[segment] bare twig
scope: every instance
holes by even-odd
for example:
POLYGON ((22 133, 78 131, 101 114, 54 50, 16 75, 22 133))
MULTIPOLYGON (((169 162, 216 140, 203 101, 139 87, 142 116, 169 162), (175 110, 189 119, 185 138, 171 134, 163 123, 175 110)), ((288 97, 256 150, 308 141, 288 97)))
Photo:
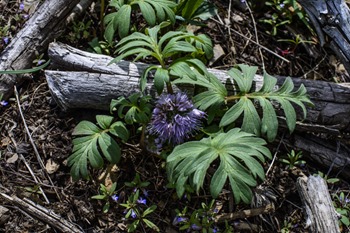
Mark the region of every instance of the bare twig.
MULTIPOLYGON (((51 185, 54 187, 54 185, 49 175, 47 174, 45 166, 42 160, 35 144, 25 120, 21 107, 19 96, 16 86, 14 86, 14 92, 16 99, 16 100, 21 117, 27 134, 34 151, 37 158, 37 160, 41 168, 46 175, 51 185)), ((40 187, 41 190, 46 201, 49 203, 49 201, 44 193, 40 187)), ((56 194, 59 200, 60 200, 60 197, 55 187, 54 189, 56 194)), ((37 178, 35 181, 38 183, 37 178)), ((28 166, 26 165, 28 168, 29 166, 28 164, 28 166)), ((24 158, 23 155, 22 157, 24 158)))
MULTIPOLYGON (((245 3, 249 12, 253 23, 255 35, 256 41, 256 43, 260 45, 258 36, 258 32, 257 31, 255 19, 252 12, 250 7, 247 1, 245 1, 245 3)), ((261 50, 261 46, 258 47, 258 48, 260 56, 261 56, 261 60, 263 69, 265 72, 265 67, 264 58, 261 50)))
MULTIPOLYGON (((283 60, 286 62, 290 63, 291 62, 287 59, 279 55, 273 51, 260 44, 259 44, 253 40, 249 38, 232 28, 229 28, 229 30, 242 37, 247 40, 248 40, 252 43, 260 47, 266 51, 283 60)), ((228 26, 224 24, 224 23, 217 20, 213 18, 210 19, 217 23, 221 24, 221 25, 226 27, 228 26)))

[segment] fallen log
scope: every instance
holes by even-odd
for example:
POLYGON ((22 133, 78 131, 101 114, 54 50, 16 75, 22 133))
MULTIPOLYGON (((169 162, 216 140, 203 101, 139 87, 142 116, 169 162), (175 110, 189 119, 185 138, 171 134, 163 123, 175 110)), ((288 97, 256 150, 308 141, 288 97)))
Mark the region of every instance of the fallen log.
POLYGON ((349 74, 350 74, 350 26, 349 28, 350 20, 350 10, 348 6, 344 0, 334 0, 330 1, 324 0, 300 0, 298 1, 309 16, 310 20, 315 28, 320 42, 321 46, 328 45, 339 58, 349 74))
MULTIPOLYGON (((92 0, 82 0, 79 5, 80 0, 68 0, 54 1, 46 0, 35 12, 26 23, 24 27, 11 41, 11 42, 0 55, 0 70, 19 70, 31 68, 33 60, 35 60, 37 55, 45 52, 49 43, 51 42, 63 33, 66 27, 66 19, 73 13, 75 14, 69 18, 70 20, 85 10, 87 6, 87 2, 92 2, 92 0)), ((18 75, 0 74, 0 93, 5 100, 12 94, 14 85, 23 82, 23 75, 18 75)))
POLYGON ((312 176, 306 177, 299 177, 297 181, 297 188, 302 201, 304 206, 306 219, 306 228, 309 228, 312 233, 324 232, 331 233, 340 233, 338 222, 338 215, 333 205, 332 200, 328 191, 327 185, 324 179, 319 176, 312 176))
MULTIPOLYGON (((134 63, 122 61, 117 64, 108 65, 112 57, 85 52, 64 44, 55 42, 50 44, 48 52, 50 58, 52 62, 52 70, 45 70, 46 78, 51 92, 58 105, 65 110, 73 108, 84 108, 101 109, 108 110, 111 99, 121 96, 127 96, 135 92, 139 91, 139 79, 141 74, 148 65, 143 63, 134 63)), ((296 78, 293 78, 295 86, 305 85, 312 100, 315 104, 315 107, 309 107, 307 118, 303 123, 299 123, 298 127, 304 131, 320 132, 335 135, 339 135, 350 132, 350 87, 348 83, 340 84, 296 78)), ((228 80, 232 80, 225 71, 214 69, 209 69, 210 72, 214 74, 224 83, 228 80)), ((256 75, 255 79, 257 87, 262 86, 262 75, 256 75)), ((151 93, 154 91, 151 79, 146 90, 151 93)), ((277 77, 279 85, 283 83, 286 77, 277 77)))

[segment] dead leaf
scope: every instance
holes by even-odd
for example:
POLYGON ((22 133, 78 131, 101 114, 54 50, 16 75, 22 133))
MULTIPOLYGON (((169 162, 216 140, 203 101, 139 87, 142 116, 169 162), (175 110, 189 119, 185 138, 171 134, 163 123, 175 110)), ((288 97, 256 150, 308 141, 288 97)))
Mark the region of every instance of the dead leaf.
POLYGON ((52 159, 48 159, 48 160, 45 167, 48 173, 51 174, 52 174, 58 170, 59 166, 59 164, 55 163, 52 159))
POLYGON ((6 137, 2 139, 1 142, 1 147, 4 147, 10 144, 11 143, 11 139, 8 137, 6 137))
POLYGON ((214 54, 213 57, 210 62, 210 65, 214 64, 214 63, 224 55, 225 55, 225 53, 223 49, 219 44, 215 44, 213 50, 214 54))
POLYGON ((15 163, 18 159, 18 155, 19 154, 15 153, 11 156, 13 157, 11 157, 5 161, 8 163, 15 163))

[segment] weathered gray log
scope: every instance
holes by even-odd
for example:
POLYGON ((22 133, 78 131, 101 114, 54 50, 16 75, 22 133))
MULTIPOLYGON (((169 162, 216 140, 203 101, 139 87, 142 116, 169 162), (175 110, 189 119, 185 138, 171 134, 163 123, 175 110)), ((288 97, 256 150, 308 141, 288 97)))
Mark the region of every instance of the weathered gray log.
POLYGON ((37 204, 26 198, 21 199, 16 196, 8 196, 7 194, 3 193, 0 192, 0 197, 10 203, 18 207, 25 212, 32 216, 37 218, 46 223, 47 223, 54 228, 64 233, 80 233, 84 232, 83 230, 79 228, 79 226, 64 219, 60 216, 54 213, 53 211, 46 208, 38 204, 37 204))
POLYGON ((330 48, 336 53, 339 58, 350 75, 350 10, 348 6, 344 0, 334 0, 330 1, 326 0, 299 0, 299 2, 308 14, 311 21, 315 28, 322 46, 329 43, 330 48), (326 40, 326 35, 328 37, 326 40))
MULTIPOLYGON (((66 19, 72 12, 78 13, 77 6, 82 13, 87 4, 79 6, 80 0, 67 0, 53 1, 47 0, 40 6, 27 22, 22 30, 18 32, 16 36, 12 39, 10 44, 6 48, 0 55, 0 70, 18 70, 31 68, 33 60, 36 58, 37 54, 41 54, 46 50, 49 43, 62 34, 62 33, 66 27, 66 19)), ((22 82, 24 76, 16 75, 0 74, 0 95, 2 94, 4 99, 7 99, 13 92, 13 87, 14 85, 22 82)), ((92 0, 83 0, 82 2, 88 1, 92 2, 92 0)))
POLYGON ((306 227, 310 229, 312 233, 318 233, 322 232, 333 233, 339 233, 340 231, 338 223, 338 215, 333 205, 332 200, 328 191, 327 185, 324 179, 319 176, 310 176, 308 177, 302 177, 298 178, 297 183, 297 188, 305 209, 306 215, 306 227))
MULTIPOLYGON (((148 65, 143 63, 132 63, 125 61, 114 64, 108 65, 112 58, 108 56, 89 53, 60 43, 50 43, 48 52, 52 63, 52 69, 60 69, 58 70, 46 70, 45 74, 53 97, 62 109, 79 108, 108 109, 111 99, 121 96, 126 96, 132 93, 139 91, 139 81, 140 75, 148 65)), ((299 123, 298 127, 304 131, 320 132, 337 135, 344 133, 350 132, 350 90, 350 85, 346 83, 340 84, 295 78, 293 80, 296 86, 303 84, 307 89, 312 101, 315 103, 315 107, 308 108, 308 113, 307 118, 303 123, 299 123)), ((215 74, 221 81, 232 80, 225 71, 213 69, 209 69, 210 72, 215 74)), ((255 76, 256 86, 261 86, 262 82, 262 78, 259 74, 255 76)), ((152 92, 152 82, 150 81, 147 87, 148 92, 152 92)), ((277 77, 279 85, 286 79, 283 77, 277 77)))

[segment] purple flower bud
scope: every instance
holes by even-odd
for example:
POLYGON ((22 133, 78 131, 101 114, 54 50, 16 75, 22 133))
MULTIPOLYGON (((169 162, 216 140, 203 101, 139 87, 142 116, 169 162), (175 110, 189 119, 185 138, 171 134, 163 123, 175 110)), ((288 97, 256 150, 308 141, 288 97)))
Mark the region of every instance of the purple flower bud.
POLYGON ((42 63, 43 65, 43 62, 46 60, 38 60, 37 64, 39 67, 42 63))
POLYGON ((9 38, 8 37, 4 37, 3 40, 5 44, 8 44, 9 42, 9 38))
POLYGON ((117 202, 119 198, 119 196, 115 194, 111 196, 112 199, 117 202))
POLYGON ((141 196, 137 201, 137 203, 146 205, 146 199, 143 199, 141 196))
POLYGON ((187 222, 188 219, 183 217, 177 216, 175 220, 177 222, 175 223, 187 222))
POLYGON ((25 6, 23 2, 21 2, 19 6, 19 10, 22 11, 23 11, 25 6))
POLYGON ((135 219, 137 216, 137 215, 134 210, 131 210, 131 217, 135 219))
POLYGON ((151 122, 148 128, 149 133, 152 135, 156 135, 157 139, 155 141, 157 148, 161 148, 165 143, 169 143, 173 145, 177 145, 180 144, 190 137, 196 131, 201 127, 201 119, 205 118, 205 113, 195 108, 192 102, 185 93, 181 92, 174 94, 162 94, 157 101, 154 109, 152 115, 151 122))
POLYGON ((201 230, 202 228, 202 227, 195 224, 192 224, 191 227, 192 230, 201 230))
POLYGON ((144 195, 144 196, 148 197, 148 191, 144 189, 142 189, 142 191, 144 195))
POLYGON ((8 102, 4 100, 0 102, 0 105, 5 106, 9 105, 8 104, 8 102))

